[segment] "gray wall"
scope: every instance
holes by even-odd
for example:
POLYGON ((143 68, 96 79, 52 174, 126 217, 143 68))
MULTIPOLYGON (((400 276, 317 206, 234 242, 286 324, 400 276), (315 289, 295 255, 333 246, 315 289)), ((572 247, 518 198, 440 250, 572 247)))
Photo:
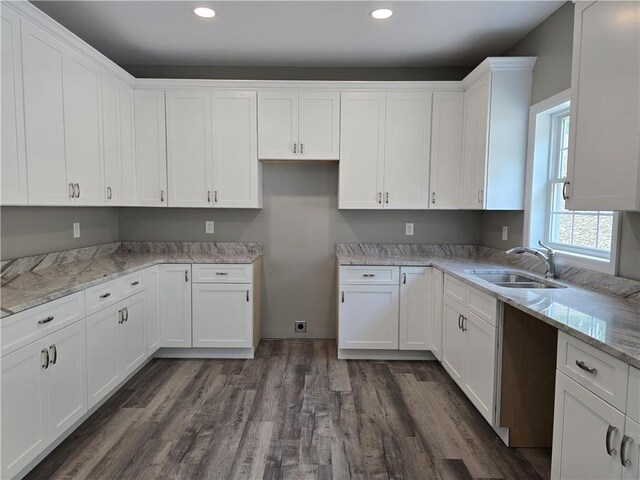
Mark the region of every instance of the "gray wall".
POLYGON ((477 212, 423 211, 341 211, 337 209, 338 168, 336 164, 276 164, 263 165, 263 210, 227 210, 139 208, 120 208, 120 236, 122 240, 256 241, 264 243, 264 259, 262 329, 263 337, 293 337, 293 321, 302 319, 308 322, 308 337, 335 337, 336 279, 335 244, 345 242, 428 243, 480 243, 482 214, 477 212), (215 221, 215 235, 204 234, 206 219, 215 221), (404 236, 405 222, 414 222, 415 236, 404 236))
MULTIPOLYGON (((571 87, 571 72, 574 5, 569 1, 531 32, 504 53, 508 56, 533 55, 538 57, 534 68, 531 105, 532 105, 571 87)), ((484 212, 482 241, 484 245, 496 248, 508 248, 521 243, 524 218, 524 212, 484 212), (509 239, 506 243, 501 240, 501 232, 503 224, 509 226, 509 239)), ((619 252, 619 276, 640 280, 640 213, 622 213, 619 252)))
POLYGON ((98 208, 46 207, 2 207, 0 211, 1 229, 0 255, 2 260, 31 255, 118 241, 119 237, 118 224, 118 209, 102 207, 98 208), (79 222, 81 236, 77 239, 73 238, 73 222, 79 222))

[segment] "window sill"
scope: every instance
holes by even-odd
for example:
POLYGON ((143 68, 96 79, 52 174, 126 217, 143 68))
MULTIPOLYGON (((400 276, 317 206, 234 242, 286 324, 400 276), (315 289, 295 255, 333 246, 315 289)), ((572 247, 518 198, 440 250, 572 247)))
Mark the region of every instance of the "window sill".
POLYGON ((581 255, 576 253, 556 250, 556 263, 559 265, 565 265, 572 266, 607 274, 616 275, 617 271, 616 264, 612 259, 603 259, 581 255))

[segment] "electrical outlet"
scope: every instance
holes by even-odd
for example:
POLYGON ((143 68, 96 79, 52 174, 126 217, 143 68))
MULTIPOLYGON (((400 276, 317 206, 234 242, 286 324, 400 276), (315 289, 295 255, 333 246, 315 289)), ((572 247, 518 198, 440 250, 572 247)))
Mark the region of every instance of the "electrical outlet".
POLYGON ((73 225, 73 238, 80 238, 80 223, 78 222, 74 222, 73 225))
POLYGON ((502 229, 502 239, 503 241, 507 241, 508 237, 508 226, 503 226, 502 229))
POLYGON ((294 329, 296 333, 306 333, 307 331, 307 322, 305 321, 295 321, 294 324, 294 329))
POLYGON ((207 221, 205 222, 206 228, 206 233, 209 234, 214 234, 214 221, 207 221))
POLYGON ((405 235, 410 236, 414 235, 414 224, 412 223, 406 223, 405 226, 405 235))

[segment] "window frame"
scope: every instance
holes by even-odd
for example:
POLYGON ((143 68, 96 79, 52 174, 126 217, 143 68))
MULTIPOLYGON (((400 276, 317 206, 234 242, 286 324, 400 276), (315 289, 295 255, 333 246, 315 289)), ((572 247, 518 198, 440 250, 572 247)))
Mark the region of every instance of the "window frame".
POLYGON ((550 242, 551 208, 554 193, 550 187, 552 179, 550 172, 558 160, 554 143, 558 136, 553 134, 554 120, 569 110, 570 90, 565 90, 530 107, 527 155, 525 209, 525 217, 523 237, 526 245, 538 249, 538 239, 545 239, 557 253, 557 264, 576 266, 613 275, 617 274, 620 224, 618 212, 613 212, 611 251, 608 258, 602 256, 602 249, 592 251, 588 248, 569 246, 555 242, 550 242))

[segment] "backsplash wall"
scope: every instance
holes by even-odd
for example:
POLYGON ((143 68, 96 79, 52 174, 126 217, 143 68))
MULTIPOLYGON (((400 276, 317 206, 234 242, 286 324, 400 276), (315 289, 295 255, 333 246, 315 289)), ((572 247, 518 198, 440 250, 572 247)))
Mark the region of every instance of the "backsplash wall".
POLYGON ((249 210, 150 208, 120 208, 120 240, 195 241, 254 241, 263 243, 263 288, 262 337, 299 337, 304 335, 294 334, 293 321, 307 320, 309 338, 335 338, 336 316, 336 274, 335 247, 337 243, 441 243, 478 244, 482 234, 482 213, 470 211, 343 211, 337 210, 338 165, 334 164, 278 164, 263 165, 263 210, 249 210), (215 235, 205 235, 205 220, 215 221, 215 235), (406 222, 414 223, 415 236, 404 236, 406 222))

